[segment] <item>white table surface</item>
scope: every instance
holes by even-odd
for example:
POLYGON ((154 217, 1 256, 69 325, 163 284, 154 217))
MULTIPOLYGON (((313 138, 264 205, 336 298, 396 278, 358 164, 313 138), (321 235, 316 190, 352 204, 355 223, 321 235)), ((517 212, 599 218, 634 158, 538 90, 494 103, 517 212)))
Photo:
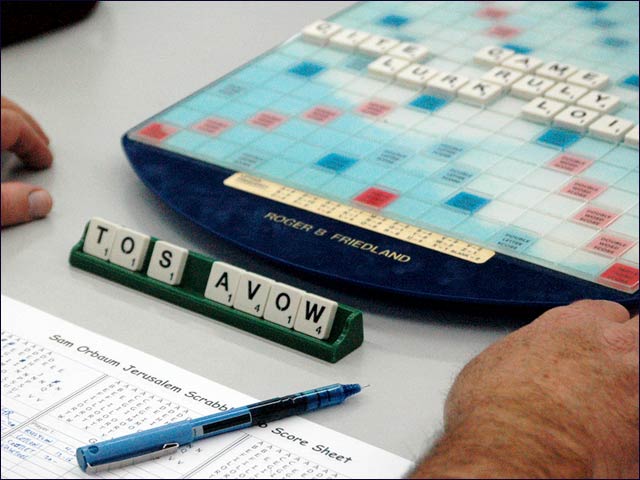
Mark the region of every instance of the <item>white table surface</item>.
POLYGON ((346 8, 351 2, 103 3, 82 23, 1 50, 2 94, 21 104, 39 120, 50 137, 55 158, 52 169, 38 172, 22 171, 14 158, 3 163, 2 180, 19 179, 41 185, 52 193, 55 207, 45 220, 1 230, 1 293, 258 398, 265 398, 337 382, 371 383, 371 388, 342 407, 316 412, 306 418, 413 460, 419 459, 441 427, 443 400, 455 374, 465 362, 511 329, 507 317, 477 310, 471 313, 371 292, 346 293, 339 286, 297 278, 295 274, 253 256, 202 231, 167 208, 136 178, 119 143, 125 130, 290 37, 308 23, 346 8), (79 239, 88 218, 96 215, 364 310, 365 344, 335 365, 316 359, 72 267, 68 263, 69 250, 79 239))

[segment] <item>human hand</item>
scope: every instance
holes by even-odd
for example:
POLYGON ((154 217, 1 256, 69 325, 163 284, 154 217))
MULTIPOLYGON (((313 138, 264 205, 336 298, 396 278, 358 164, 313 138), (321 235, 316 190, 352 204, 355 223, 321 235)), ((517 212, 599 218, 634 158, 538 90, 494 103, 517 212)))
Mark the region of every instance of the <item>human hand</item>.
MULTIPOLYGON (((49 140, 40 126, 31 116, 15 103, 2 96, 1 101, 1 144, 2 152, 10 151, 16 154, 26 166, 36 169, 46 168, 51 165, 53 159, 49 146, 49 140)), ((1 188, 1 223, 2 227, 30 221, 47 215, 51 209, 52 199, 48 192, 40 187, 20 182, 3 182, 1 188)))
POLYGON ((466 366, 455 381, 445 404, 445 434, 413 475, 418 478, 495 477, 561 477, 638 478, 639 418, 639 371, 638 316, 630 319, 627 310, 618 304, 606 301, 581 301, 571 305, 550 310, 531 323, 489 347, 466 366))

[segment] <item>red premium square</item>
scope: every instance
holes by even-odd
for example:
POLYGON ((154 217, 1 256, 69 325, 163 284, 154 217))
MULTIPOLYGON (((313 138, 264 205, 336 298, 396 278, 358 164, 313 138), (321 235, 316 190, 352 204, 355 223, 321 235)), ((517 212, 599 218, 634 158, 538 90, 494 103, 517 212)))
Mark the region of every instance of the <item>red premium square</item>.
POLYGON ((341 113, 341 111, 330 107, 320 105, 313 108, 307 111, 303 114, 303 118, 314 122, 323 125, 328 123, 338 117, 341 113))
POLYGON ((365 115, 373 117, 381 117, 387 114, 393 109, 393 105, 391 104, 379 101, 369 101, 364 103, 357 108, 357 111, 365 115))
POLYGON ((509 11, 502 9, 494 7, 489 6, 482 9, 477 12, 477 16, 482 18, 493 19, 501 19, 505 17, 509 14, 509 11))
POLYGON ((549 166, 554 169, 575 174, 580 173, 593 164, 593 161, 571 154, 562 154, 552 160, 548 165, 549 166))
POLYGON ((505 39, 508 39, 518 35, 521 31, 519 29, 505 25, 496 25, 488 30, 488 33, 493 36, 505 39))
POLYGON ((231 122, 221 118, 210 117, 205 119, 193 127, 196 130, 207 134, 211 136, 215 137, 232 126, 231 122))
POLYGON ((273 130, 281 124, 286 121, 286 117, 277 113, 268 111, 260 112, 250 119, 248 121, 249 124, 258 127, 268 130, 273 130))
POLYGON ((620 263, 616 263, 609 268, 599 277, 603 280, 606 280, 631 288, 637 287, 639 280, 639 269, 634 267, 620 263))
POLYGON ((398 195, 375 187, 371 187, 354 198, 354 201, 378 209, 384 208, 398 198, 398 195))
POLYGON ((138 135, 149 138, 154 140, 161 141, 165 139, 173 134, 179 129, 170 125, 164 124, 158 122, 154 122, 146 126, 138 131, 138 135))

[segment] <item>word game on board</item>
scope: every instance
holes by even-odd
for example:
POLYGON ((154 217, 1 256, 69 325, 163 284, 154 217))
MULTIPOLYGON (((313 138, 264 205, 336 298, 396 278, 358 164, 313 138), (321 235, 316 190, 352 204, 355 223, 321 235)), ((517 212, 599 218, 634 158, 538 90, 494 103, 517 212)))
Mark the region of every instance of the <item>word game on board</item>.
POLYGON ((638 2, 365 2, 302 28, 295 37, 130 130, 122 141, 137 175, 173 208, 214 233, 278 261, 344 281, 422 297, 483 303, 555 305, 586 297, 633 303, 638 301, 638 2))

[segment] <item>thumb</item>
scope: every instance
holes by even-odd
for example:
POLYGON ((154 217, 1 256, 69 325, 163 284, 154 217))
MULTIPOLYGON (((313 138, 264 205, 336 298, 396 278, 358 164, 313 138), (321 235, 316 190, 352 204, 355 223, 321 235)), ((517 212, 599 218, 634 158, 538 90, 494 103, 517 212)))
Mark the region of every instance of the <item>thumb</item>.
POLYGON ((1 223, 2 227, 30 221, 47 215, 51 209, 52 205, 52 199, 48 192, 40 187, 19 182, 7 182, 1 184, 1 223))

